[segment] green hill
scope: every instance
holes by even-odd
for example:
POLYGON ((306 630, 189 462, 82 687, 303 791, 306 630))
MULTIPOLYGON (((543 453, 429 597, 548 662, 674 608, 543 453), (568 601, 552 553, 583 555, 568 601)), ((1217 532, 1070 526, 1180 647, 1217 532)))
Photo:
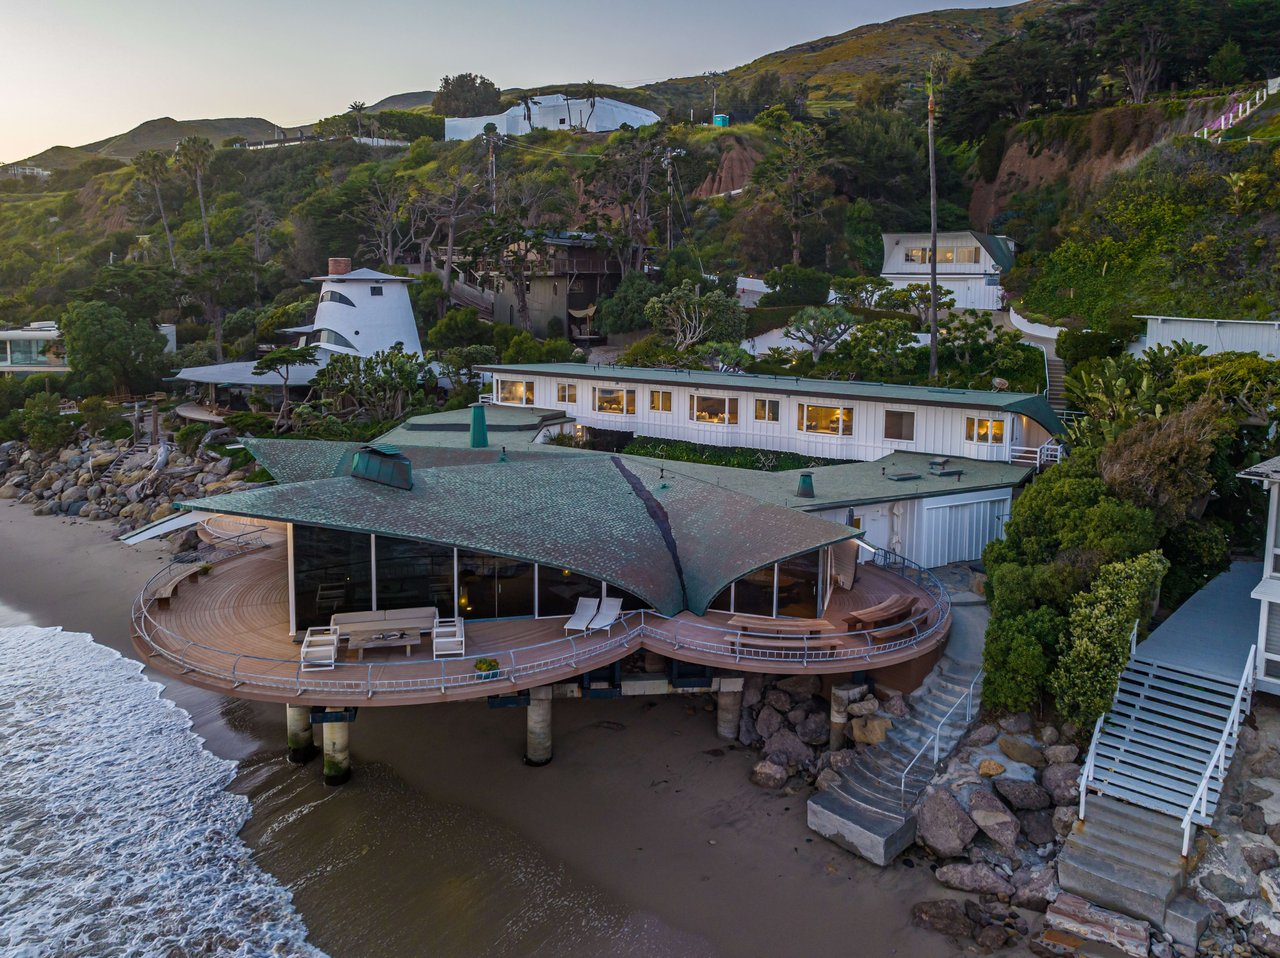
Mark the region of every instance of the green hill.
POLYGON ((411 110, 415 108, 430 106, 435 96, 435 91, 419 91, 396 94, 386 97, 367 107, 367 112, 374 113, 385 110, 411 110))
POLYGON ((88 160, 94 158, 97 154, 84 148, 61 146, 56 146, 21 161, 22 165, 30 165, 49 170, 73 169, 88 160))
POLYGON ((138 152, 147 149, 172 150, 180 139, 189 136, 204 136, 218 146, 229 137, 243 136, 251 140, 267 139, 276 135, 277 125, 259 117, 206 119, 179 121, 167 116, 147 121, 123 134, 79 148, 98 155, 130 161, 138 152))

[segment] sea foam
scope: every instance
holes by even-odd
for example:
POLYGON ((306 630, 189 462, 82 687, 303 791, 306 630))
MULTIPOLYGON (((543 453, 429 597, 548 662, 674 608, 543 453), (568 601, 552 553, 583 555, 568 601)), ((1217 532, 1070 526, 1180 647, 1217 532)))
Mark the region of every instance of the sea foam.
POLYGON ((224 791, 237 766, 205 751, 186 712, 160 697, 161 686, 140 676, 142 666, 82 634, 47 628, 0 628, 0 954, 8 956, 71 956, 282 955, 321 958, 323 953, 306 943, 306 929, 288 890, 260 868, 237 834, 251 812, 247 798, 224 791))

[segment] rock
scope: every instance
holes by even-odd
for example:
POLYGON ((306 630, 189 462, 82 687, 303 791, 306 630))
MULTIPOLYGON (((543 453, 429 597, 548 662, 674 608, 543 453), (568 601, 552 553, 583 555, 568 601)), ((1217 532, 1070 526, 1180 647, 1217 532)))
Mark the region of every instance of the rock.
POLYGON ((789 694, 794 700, 799 701, 810 699, 817 695, 821 688, 821 680, 818 676, 810 675, 797 675, 785 677, 777 681, 776 688, 789 694))
POLYGON ((870 716, 864 716, 850 721, 848 728, 848 735, 856 744, 875 745, 884 742, 887 735, 887 731, 893 727, 892 720, 886 717, 870 716))
POLYGON ((1240 800, 1245 803, 1250 803, 1259 804, 1263 802, 1268 798, 1273 797, 1274 793, 1270 790, 1261 786, 1252 781, 1245 784, 1243 793, 1240 800))
POLYGON ((1041 784, 1049 793, 1055 805, 1069 805, 1078 801, 1079 797, 1078 781, 1081 769, 1078 765, 1072 763, 1051 765, 1045 769, 1041 777, 1041 784))
POLYGON ((1016 907, 1045 913, 1050 903, 1057 897, 1059 891, 1056 881, 1056 868, 1051 864, 1037 868, 1022 868, 1015 872, 1011 880, 1015 890, 1010 902, 1016 907))
POLYGON ((1108 944, 1135 958, 1146 958, 1149 952, 1150 926, 1148 922, 1136 920, 1097 906, 1073 894, 1061 893, 1047 910, 1046 921, 1050 928, 1076 935, 1088 940, 1108 944))
POLYGON ((805 719, 809 713, 807 710, 801 707, 797 707, 792 709, 784 715, 789 725, 795 726, 805 719))
POLYGON ((1043 750, 1044 757, 1051 764, 1067 764, 1074 763, 1079 755, 1079 748, 1074 745, 1052 745, 1043 750))
POLYGON ((1004 774, 1007 770, 1005 766, 992 758, 982 759, 978 767, 978 774, 989 779, 1004 774))
POLYGON ((893 695, 884 702, 882 707, 885 712, 890 715, 899 718, 905 718, 909 713, 908 706, 902 695, 893 695))
POLYGON ((37 505, 33 512, 33 516, 49 516, 55 514, 54 505, 50 502, 45 502, 37 505))
POLYGON ((1244 813, 1241 817, 1241 827, 1248 833, 1259 835, 1266 834, 1267 824, 1263 810, 1259 805, 1251 804, 1245 807, 1244 813))
POLYGON ((951 864, 940 867, 935 871, 935 877, 943 884, 953 889, 980 894, 986 894, 1010 896, 1014 893, 1014 886, 988 864, 978 863, 969 864, 951 864))
POLYGON ((1013 779, 999 778, 994 781, 995 789, 1014 810, 1036 810, 1048 808, 1052 803, 1049 793, 1043 788, 1033 782, 1021 781, 1013 779))
POLYGON ((1267 836, 1275 845, 1280 845, 1280 823, 1270 826, 1267 831, 1267 836))
POLYGON ((752 673, 746 677, 744 684, 742 705, 744 710, 753 708, 760 703, 762 699, 765 676, 758 673, 752 673))
POLYGON ((1014 850, 1021 827, 1018 820, 994 794, 984 789, 978 789, 969 794, 969 817, 980 829, 999 845, 1008 850, 1014 850))
POLYGON ((1026 712, 1019 712, 999 719, 998 724, 1003 731, 1015 735, 1026 734, 1031 730, 1032 722, 1030 714, 1026 712))
POLYGON ((1069 835, 1078 817, 1078 808, 1074 805, 1067 805, 1054 808, 1052 820, 1055 832, 1061 837, 1069 835))
POLYGON ((978 831, 978 827, 948 789, 935 787, 930 789, 917 812, 917 840, 941 859, 960 856, 978 831))
POLYGON ((1210 872, 1199 879, 1201 887, 1220 901, 1229 904, 1240 902, 1252 897, 1252 893, 1248 888, 1226 875, 1218 872, 1210 872))
POLYGON ((1010 759, 1037 768, 1043 767, 1047 764, 1041 750, 1025 740, 1006 735, 999 738, 998 743, 1001 752, 1010 759))
POLYGON ((763 705, 755 721, 755 729, 760 739, 767 739, 783 727, 784 723, 782 715, 769 705, 763 705))
POLYGON ((831 769, 838 771, 846 769, 852 766, 857 754, 856 749, 839 749, 829 753, 829 764, 831 769))
POLYGON ((1024 810, 1019 812, 1017 816, 1021 825, 1022 831, 1029 843, 1036 846, 1043 845, 1053 842, 1057 836, 1053 820, 1053 813, 1044 808, 1037 810, 1024 810))
POLYGON ((1244 860, 1251 870, 1256 874, 1269 869, 1273 869, 1280 865, 1280 856, 1275 848, 1259 844, 1253 844, 1243 848, 1242 853, 1244 860))
POLYGON ((1017 934, 999 924, 992 924, 983 927, 975 933, 974 940, 980 947, 994 951, 1006 947, 1010 942, 1011 935, 1015 939, 1017 934))
POLYGON ((756 727, 756 722, 745 708, 740 715, 738 740, 745 746, 752 747, 762 742, 763 738, 759 734, 756 727))
POLYGON ((918 902, 912 908, 912 923, 917 927, 929 929, 943 935, 959 938, 969 937, 974 931, 974 923, 966 914, 961 902, 951 899, 941 899, 918 902))
POLYGON ((12 485, 6 485, 0 488, 0 500, 9 500, 16 499, 21 495, 21 491, 19 487, 12 485))
POLYGON ((851 702, 847 707, 846 712, 850 718, 857 718, 873 714, 879 710, 880 705, 878 700, 873 696, 868 696, 864 700, 857 702, 851 702))
POLYGON ((789 775, 786 768, 770 761, 764 760, 755 765, 751 774, 751 781, 761 787, 773 789, 781 788, 787 782, 789 775))
POLYGON ((1258 895, 1269 907, 1272 912, 1280 912, 1280 868, 1272 867, 1258 873, 1258 895))
POLYGON ((777 711, 780 715, 784 715, 791 710, 793 703, 792 698, 784 691, 775 688, 765 691, 763 699, 766 705, 777 711))
POLYGON ((1077 949, 1084 943, 1084 939, 1068 932, 1051 929, 1045 929, 1028 942, 1031 952, 1039 958, 1068 958, 1077 954, 1077 949))
POLYGON ((796 734, 801 741, 809 745, 824 745, 829 742, 831 735, 830 723, 827 717, 819 712, 815 712, 810 714, 796 725, 796 734))
POLYGON ((982 747, 991 743, 998 737, 999 731, 995 725, 984 725, 976 728, 967 735, 964 740, 964 745, 972 747, 982 747))
POLYGON ((1249 945, 1256 951, 1270 958, 1280 958, 1280 937, 1267 931, 1261 924, 1255 924, 1249 931, 1247 940, 1249 945))
POLYGON ((1247 755, 1252 755, 1256 753, 1260 746, 1260 736, 1257 729, 1246 725, 1241 727, 1238 735, 1237 744, 1237 752, 1247 755))
POLYGON ((1053 746, 1057 744, 1060 738, 1060 734, 1055 727, 1048 725, 1040 729, 1038 736, 1041 743, 1046 746, 1053 746))
POLYGON ((815 780, 815 787, 819 790, 825 790, 840 782, 840 774, 828 767, 818 774, 815 780))
POLYGON ((800 766, 813 760, 814 756, 813 750, 799 739, 795 733, 787 728, 782 728, 767 738, 762 748, 762 752, 767 760, 776 764, 786 766, 800 766))

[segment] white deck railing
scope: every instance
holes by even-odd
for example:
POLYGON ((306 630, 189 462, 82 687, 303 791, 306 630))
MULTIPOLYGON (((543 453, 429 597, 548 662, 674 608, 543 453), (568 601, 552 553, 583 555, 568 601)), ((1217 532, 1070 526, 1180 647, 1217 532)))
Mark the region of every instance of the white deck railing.
MULTIPOLYGON (((519 648, 442 660, 401 660, 377 662, 337 662, 330 677, 302 670, 300 660, 233 652, 197 642, 169 630, 154 616, 157 589, 168 579, 174 564, 165 567, 148 581, 134 603, 131 615, 135 632, 154 656, 162 657, 184 673, 194 673, 235 686, 250 685, 301 694, 326 692, 372 696, 378 692, 441 692, 504 680, 513 685, 532 676, 607 658, 637 638, 649 638, 652 644, 746 660, 801 665, 840 662, 862 667, 923 643, 949 626, 950 598, 944 587, 928 570, 888 550, 875 549, 874 563, 917 584, 932 601, 927 609, 903 623, 890 627, 826 635, 827 639, 844 637, 865 640, 865 646, 850 645, 839 648, 809 648, 805 640, 796 648, 752 647, 752 640, 777 641, 778 635, 679 620, 648 610, 630 611, 609 627, 519 648), (915 634, 892 641, 875 643, 877 633, 910 625, 915 634), (499 662, 497 670, 478 672, 475 663, 484 658, 499 662)), ((216 562, 240 552, 214 548, 197 557, 202 561, 216 562)))

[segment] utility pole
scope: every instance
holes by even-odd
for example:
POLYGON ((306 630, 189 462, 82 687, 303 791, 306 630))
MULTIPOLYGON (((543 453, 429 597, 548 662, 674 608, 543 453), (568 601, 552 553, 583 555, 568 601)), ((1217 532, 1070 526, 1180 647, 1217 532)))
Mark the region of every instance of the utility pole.
POLYGON ((930 190, 930 209, 931 223, 929 260, 930 264, 930 361, 930 381, 936 381, 938 374, 938 300, 937 267, 937 189, 934 139, 935 105, 933 85, 933 71, 931 65, 927 79, 928 104, 927 109, 927 135, 930 190))
POLYGON ((666 170, 667 210, 667 248, 669 252, 673 249, 673 181, 672 152, 670 146, 665 150, 664 163, 666 170))
MULTIPOLYGON (((486 128, 486 136, 488 148, 488 167, 487 171, 491 198, 491 213, 496 214, 496 169, 495 146, 496 128, 492 131, 486 128)), ((493 123, 486 126, 493 126, 493 123)))
POLYGON ((718 80, 723 74, 717 71, 708 71, 706 75, 711 86, 712 92, 711 122, 714 123, 714 118, 717 111, 717 106, 718 80))

